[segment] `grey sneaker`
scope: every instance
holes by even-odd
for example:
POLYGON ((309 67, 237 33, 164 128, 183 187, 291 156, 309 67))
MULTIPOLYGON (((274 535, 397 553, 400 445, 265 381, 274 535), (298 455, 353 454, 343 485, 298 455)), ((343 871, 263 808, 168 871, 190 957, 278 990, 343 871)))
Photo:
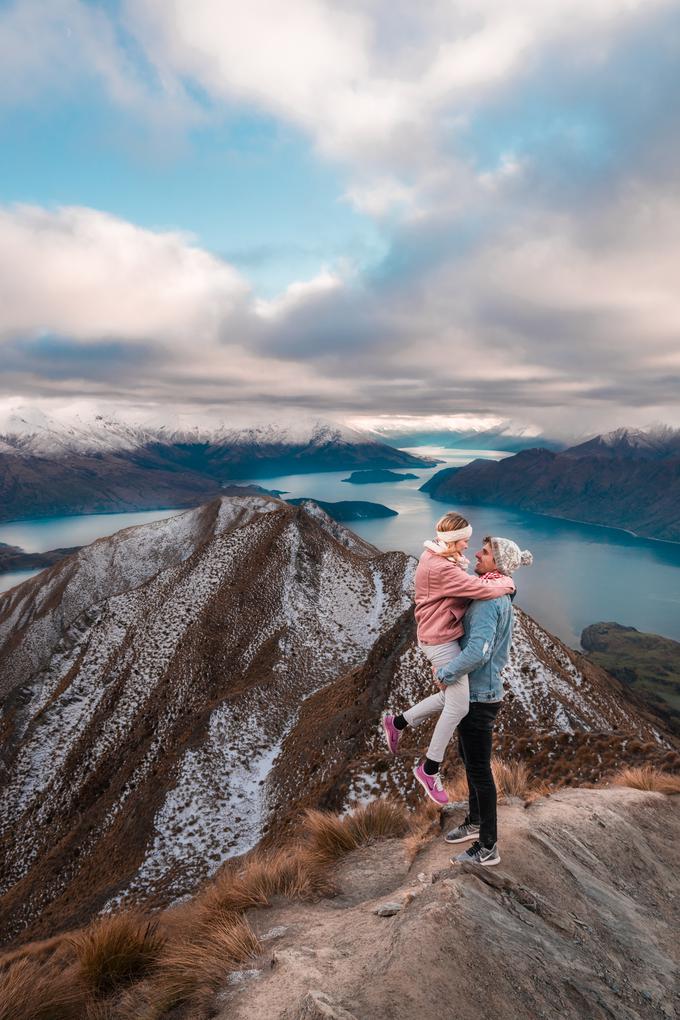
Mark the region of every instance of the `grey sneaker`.
POLYGON ((475 863, 484 866, 493 866, 499 864, 501 859, 498 852, 496 843, 491 849, 483 847, 478 839, 464 852, 451 859, 451 863, 475 863))
POLYGON ((480 831, 479 825, 466 820, 460 825, 448 833, 445 837, 446 842, 452 844, 478 839, 480 831))

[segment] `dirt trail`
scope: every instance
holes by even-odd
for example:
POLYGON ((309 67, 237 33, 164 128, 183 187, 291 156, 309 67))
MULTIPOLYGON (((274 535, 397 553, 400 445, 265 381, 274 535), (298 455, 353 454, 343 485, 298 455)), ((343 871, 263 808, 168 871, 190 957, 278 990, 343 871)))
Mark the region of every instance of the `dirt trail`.
POLYGON ((526 808, 520 803, 500 807, 501 865, 492 869, 448 864, 453 849, 441 839, 431 840, 409 868, 401 841, 383 842, 353 853, 338 870, 339 896, 316 904, 283 904, 249 914, 252 925, 271 949, 221 991, 219 1020, 370 1020, 537 1018, 636 1020, 680 1016, 680 991, 677 934, 680 917, 680 874, 677 867, 680 838, 680 798, 624 789, 594 790, 567 790, 526 808), (389 901, 403 904, 393 917, 378 917, 374 909, 389 901))

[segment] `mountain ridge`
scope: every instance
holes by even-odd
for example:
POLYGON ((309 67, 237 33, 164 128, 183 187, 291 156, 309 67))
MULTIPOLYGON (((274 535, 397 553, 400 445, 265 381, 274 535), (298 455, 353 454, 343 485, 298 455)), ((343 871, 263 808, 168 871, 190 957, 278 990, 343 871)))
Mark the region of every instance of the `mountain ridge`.
POLYGON ((404 452, 341 424, 316 419, 235 427, 224 424, 171 430, 165 427, 139 426, 103 416, 85 421, 64 423, 40 414, 37 419, 15 413, 0 430, 0 521, 71 514, 195 506, 206 501, 234 481, 284 474, 355 469, 359 467, 434 467, 435 461, 404 452))

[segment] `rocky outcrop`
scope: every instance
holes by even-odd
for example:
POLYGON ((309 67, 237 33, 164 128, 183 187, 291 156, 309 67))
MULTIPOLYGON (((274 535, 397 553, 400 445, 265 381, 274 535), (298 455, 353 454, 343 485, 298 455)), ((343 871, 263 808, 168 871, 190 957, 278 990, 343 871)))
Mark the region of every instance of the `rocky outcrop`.
POLYGON ((680 835, 679 798, 616 788, 562 791, 527 808, 520 803, 499 807, 500 865, 492 869, 448 863, 453 850, 440 839, 430 841, 411 865, 397 839, 353 852, 337 869, 338 897, 315 904, 286 904, 248 914, 267 951, 222 990, 217 1020, 264 1020, 268 1017, 394 1020, 446 1016, 467 1020, 501 1016, 514 1020, 559 1016, 567 1020, 658 1020, 677 1016, 680 963, 676 933, 680 922, 680 882, 674 856, 680 835), (383 917, 376 911, 386 902, 396 901, 402 908, 383 917))

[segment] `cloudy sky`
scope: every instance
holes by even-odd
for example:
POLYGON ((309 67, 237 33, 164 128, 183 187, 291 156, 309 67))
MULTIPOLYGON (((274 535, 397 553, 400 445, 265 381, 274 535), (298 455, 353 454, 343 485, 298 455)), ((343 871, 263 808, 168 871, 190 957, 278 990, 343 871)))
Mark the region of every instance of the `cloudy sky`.
POLYGON ((119 0, 0 0, 0 396, 55 406, 84 398, 105 406, 215 411, 300 408, 325 415, 499 415, 557 432, 663 421, 680 426, 680 2, 676 0, 407 0, 119 0))

